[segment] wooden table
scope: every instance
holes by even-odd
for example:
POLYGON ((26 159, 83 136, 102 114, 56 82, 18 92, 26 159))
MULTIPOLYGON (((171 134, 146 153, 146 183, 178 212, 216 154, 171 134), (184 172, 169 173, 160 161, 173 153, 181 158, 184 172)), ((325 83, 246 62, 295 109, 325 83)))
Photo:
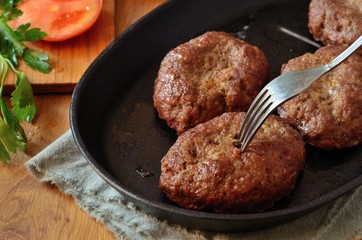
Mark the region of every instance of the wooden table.
MULTIPOLYGON (((27 153, 18 153, 7 166, 0 165, 0 239, 5 240, 27 239, 31 240, 81 239, 115 239, 114 235, 79 208, 72 197, 66 195, 50 184, 44 184, 34 179, 24 167, 24 163, 43 149, 69 129, 69 109, 71 93, 63 94, 41 94, 35 96, 38 114, 32 124, 25 124, 24 127, 29 139, 27 153)), ((152 9, 161 4, 164 0, 116 0, 116 10, 115 25, 116 36, 132 23, 152 9)))

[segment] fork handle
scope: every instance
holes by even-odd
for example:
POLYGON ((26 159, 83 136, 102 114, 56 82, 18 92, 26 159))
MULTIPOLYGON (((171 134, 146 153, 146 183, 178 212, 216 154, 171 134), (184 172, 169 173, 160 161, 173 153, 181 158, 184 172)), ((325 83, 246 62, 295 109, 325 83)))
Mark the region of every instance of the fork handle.
POLYGON ((328 66, 330 69, 335 67, 340 64, 343 60, 349 56, 362 45, 362 35, 352 44, 344 51, 329 63, 328 66))

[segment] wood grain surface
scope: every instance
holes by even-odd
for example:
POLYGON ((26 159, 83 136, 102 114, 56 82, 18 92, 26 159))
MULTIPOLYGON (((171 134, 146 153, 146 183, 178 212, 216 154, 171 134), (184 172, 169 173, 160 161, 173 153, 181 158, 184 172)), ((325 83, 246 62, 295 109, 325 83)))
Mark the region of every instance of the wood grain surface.
MULTIPOLYGON (((32 124, 25 124, 25 129, 29 139, 27 152, 17 154, 10 163, 6 166, 0 164, 0 240, 16 240, 20 239, 33 240, 95 239, 102 240, 116 239, 113 234, 78 207, 73 198, 61 192, 51 184, 44 184, 39 182, 31 176, 24 166, 25 162, 43 149, 69 129, 69 109, 71 93, 51 94, 46 93, 35 96, 38 114, 32 124)), ((116 36, 120 33, 129 25, 155 7, 161 4, 164 0, 115 0, 115 22, 116 36)), ((79 77, 80 73, 72 68, 62 68, 63 75, 79 77)), ((60 72, 56 72, 51 76, 47 75, 46 80, 55 76, 59 76, 60 72)), ((86 64, 88 67, 91 62, 91 57, 86 64)), ((27 70, 27 74, 31 74, 31 70, 27 70)), ((92 44, 87 47, 92 48, 92 44)), ((64 48, 60 47, 59 51, 64 48)))

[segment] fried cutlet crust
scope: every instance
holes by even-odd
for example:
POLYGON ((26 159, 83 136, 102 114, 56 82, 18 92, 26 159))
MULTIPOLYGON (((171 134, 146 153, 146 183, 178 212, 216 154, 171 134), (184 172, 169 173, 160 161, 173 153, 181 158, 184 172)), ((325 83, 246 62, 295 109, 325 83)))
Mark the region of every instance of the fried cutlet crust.
POLYGON ((326 45, 336 45, 347 44, 349 45, 355 41, 358 37, 362 35, 362 0, 312 0, 309 7, 309 19, 308 26, 310 31, 316 40, 320 41, 326 45))
MULTIPOLYGON (((353 54, 341 64, 323 76, 315 82, 306 90, 292 99, 283 104, 278 110, 281 117, 285 119, 298 128, 304 138, 312 145, 322 149, 339 149, 356 145, 362 141, 362 56, 357 54, 353 54)), ((327 46, 317 50, 314 54, 309 53, 291 60, 283 67, 282 72, 295 70, 312 68, 329 62, 344 50, 347 46, 327 46)))
POLYGON ((260 49, 234 37, 224 32, 208 32, 179 46, 169 52, 162 61, 154 87, 154 96, 153 94, 154 105, 158 112, 160 118, 166 120, 167 124, 179 134, 201 123, 220 115, 225 112, 236 111, 245 111, 251 103, 253 99, 268 79, 269 68, 269 64, 264 54, 260 49))
POLYGON ((161 175, 159 185, 169 198, 180 206, 191 209, 214 211, 220 213, 235 213, 258 212, 271 207, 275 202, 288 195, 294 190, 298 174, 304 167, 305 150, 303 141, 299 133, 279 117, 274 115, 269 116, 257 133, 244 153, 235 145, 236 135, 245 113, 228 112, 205 123, 200 124, 182 134, 161 161, 161 175))

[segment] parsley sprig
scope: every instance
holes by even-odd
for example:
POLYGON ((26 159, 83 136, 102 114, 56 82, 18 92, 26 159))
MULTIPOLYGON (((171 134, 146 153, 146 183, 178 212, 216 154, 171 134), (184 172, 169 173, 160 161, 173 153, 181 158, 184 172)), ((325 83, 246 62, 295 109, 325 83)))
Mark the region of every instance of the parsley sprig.
POLYGON ((18 59, 21 59, 32 68, 44 73, 48 73, 50 69, 48 62, 49 58, 45 53, 30 49, 23 43, 40 40, 48 35, 37 28, 30 28, 30 23, 21 25, 15 30, 10 27, 9 22, 19 17, 23 12, 16 7, 23 0, 0 0, 0 92, 0 162, 7 163, 11 160, 10 152, 15 153, 18 149, 24 151, 26 150, 27 137, 21 125, 23 121, 31 122, 36 114, 36 107, 34 101, 33 93, 31 85, 25 73, 16 69, 19 65, 18 59), (15 88, 11 94, 10 103, 10 109, 3 99, 3 91, 5 80, 8 76, 9 71, 13 71, 16 77, 15 88))

